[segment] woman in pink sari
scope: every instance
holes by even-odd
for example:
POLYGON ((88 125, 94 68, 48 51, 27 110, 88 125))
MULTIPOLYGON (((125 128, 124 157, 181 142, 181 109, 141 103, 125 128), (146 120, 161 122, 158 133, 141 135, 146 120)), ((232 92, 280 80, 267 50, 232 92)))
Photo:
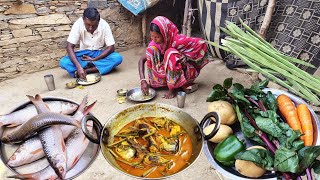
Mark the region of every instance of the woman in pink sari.
POLYGON ((139 71, 141 87, 142 91, 146 94, 148 94, 149 85, 154 88, 163 87, 168 87, 169 91, 163 97, 169 99, 175 97, 176 93, 176 90, 193 82, 199 74, 201 69, 208 63, 208 59, 204 58, 207 52, 207 47, 205 41, 200 38, 186 37, 185 35, 179 34, 177 27, 168 19, 162 16, 158 16, 151 21, 150 28, 151 41, 147 47, 146 54, 139 60, 139 71), (144 68, 145 62, 147 67, 149 82, 145 79, 144 68))

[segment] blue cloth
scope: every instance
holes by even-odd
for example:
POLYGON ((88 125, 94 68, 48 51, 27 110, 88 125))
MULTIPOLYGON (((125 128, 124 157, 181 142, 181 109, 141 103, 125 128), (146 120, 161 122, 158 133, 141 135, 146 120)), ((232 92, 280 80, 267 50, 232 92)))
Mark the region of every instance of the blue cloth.
MULTIPOLYGON (((84 61, 80 58, 84 55, 90 56, 90 57, 94 58, 100 55, 103 51, 103 50, 82 50, 75 52, 75 54, 81 66, 81 67, 85 68, 88 64, 90 62, 92 62, 102 75, 109 73, 112 69, 119 65, 122 61, 122 57, 119 53, 115 52, 114 52, 110 54, 106 57, 97 61, 84 61)), ((64 69, 73 77, 75 77, 75 72, 77 69, 76 67, 71 60, 69 56, 66 56, 62 57, 59 63, 60 67, 64 69)))
POLYGON ((143 12, 147 9, 155 5, 159 0, 118 0, 122 5, 123 6, 128 10, 135 15, 141 14, 143 12))

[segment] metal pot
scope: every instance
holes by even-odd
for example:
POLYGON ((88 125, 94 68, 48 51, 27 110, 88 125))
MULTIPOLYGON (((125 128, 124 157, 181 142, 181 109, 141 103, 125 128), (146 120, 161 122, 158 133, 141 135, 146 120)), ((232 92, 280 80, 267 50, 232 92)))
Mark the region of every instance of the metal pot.
POLYGON ((197 120, 196 120, 187 113, 180 109, 176 107, 170 105, 159 103, 146 103, 132 106, 116 114, 109 119, 104 126, 95 118, 90 116, 83 119, 82 124, 82 128, 87 137, 93 142, 101 145, 102 153, 105 158, 110 165, 118 170, 123 173, 129 176, 142 179, 143 178, 129 174, 121 169, 121 167, 117 163, 114 157, 106 148, 107 144, 112 143, 116 134, 127 124, 137 119, 145 117, 166 117, 183 127, 186 132, 188 133, 192 140, 192 155, 189 161, 190 165, 183 168, 178 172, 169 176, 163 177, 164 178, 171 177, 186 170, 189 166, 194 163, 199 156, 200 152, 202 151, 204 139, 209 139, 213 137, 219 129, 220 123, 219 117, 217 113, 213 112, 206 115, 203 119, 201 124, 208 124, 208 121, 211 121, 211 117, 214 117, 217 121, 216 126, 213 131, 209 136, 204 136, 197 120), (88 132, 86 128, 86 123, 88 120, 92 120, 96 129, 100 133, 97 138, 91 136, 88 132))

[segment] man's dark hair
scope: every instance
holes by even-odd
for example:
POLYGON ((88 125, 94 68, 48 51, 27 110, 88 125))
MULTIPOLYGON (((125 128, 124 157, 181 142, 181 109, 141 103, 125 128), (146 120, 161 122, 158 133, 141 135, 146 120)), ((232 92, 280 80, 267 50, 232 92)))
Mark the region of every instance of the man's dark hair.
POLYGON ((88 9, 87 7, 84 11, 83 16, 85 18, 87 18, 92 21, 98 20, 100 19, 100 15, 96 8, 90 7, 88 9))
POLYGON ((159 26, 153 23, 151 23, 150 26, 150 31, 156 32, 160 34, 161 34, 160 29, 161 28, 157 27, 159 26))

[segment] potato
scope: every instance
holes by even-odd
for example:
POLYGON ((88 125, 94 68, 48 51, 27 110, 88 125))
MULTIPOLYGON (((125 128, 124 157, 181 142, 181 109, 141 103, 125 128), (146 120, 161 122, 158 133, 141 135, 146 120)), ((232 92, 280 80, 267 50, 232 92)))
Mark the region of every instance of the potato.
MULTIPOLYGON (((218 143, 222 141, 229 136, 233 134, 233 132, 231 128, 229 126, 221 124, 219 129, 216 135, 209 140, 210 141, 216 143, 218 143)), ((214 128, 215 124, 214 122, 213 124, 212 124, 208 126, 203 129, 204 134, 207 135, 211 133, 214 128)))
POLYGON ((230 103, 226 101, 219 100, 217 101, 211 102, 208 107, 208 111, 210 112, 214 112, 213 111, 218 113, 220 117, 221 123, 221 124, 230 125, 234 124, 236 121, 236 115, 235 111, 230 103))
MULTIPOLYGON (((263 175, 266 171, 266 170, 254 164, 253 162, 249 161, 241 160, 237 159, 235 162, 235 167, 238 172, 243 175, 249 177, 253 178, 257 178, 263 175)), ((254 146, 247 148, 247 150, 255 148, 264 149, 265 149, 264 147, 260 146, 254 146)))

